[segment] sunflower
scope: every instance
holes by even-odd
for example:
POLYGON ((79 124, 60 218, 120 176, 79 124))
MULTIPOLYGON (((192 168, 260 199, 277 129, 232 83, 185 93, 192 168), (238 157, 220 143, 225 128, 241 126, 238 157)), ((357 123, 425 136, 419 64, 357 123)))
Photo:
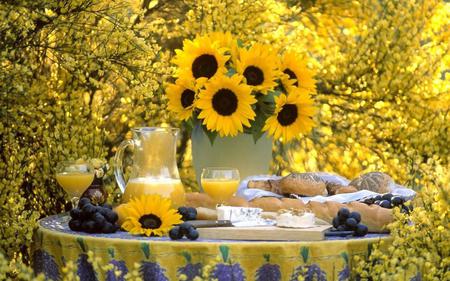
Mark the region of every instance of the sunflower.
POLYGON ((196 94, 196 88, 194 87, 194 83, 190 83, 184 80, 178 79, 174 84, 170 84, 167 86, 166 93, 168 97, 168 109, 177 114, 178 118, 182 120, 186 120, 190 118, 194 109, 194 105, 196 94))
POLYGON ((137 235, 145 234, 147 236, 153 235, 158 236, 165 235, 173 226, 173 225, 182 223, 181 216, 175 209, 171 209, 171 200, 164 198, 159 195, 141 195, 143 196, 133 198, 124 206, 125 220, 121 226, 121 227, 132 234, 137 235))
POLYGON ((212 78, 214 75, 226 72, 225 65, 228 59, 228 55, 225 55, 226 48, 220 48, 218 42, 212 40, 206 36, 195 38, 193 41, 185 39, 183 43, 183 50, 176 49, 176 55, 173 61, 178 67, 178 77, 184 80, 192 80, 201 78, 206 79, 212 78))
POLYGON ((249 120, 254 120, 255 114, 251 106, 256 100, 251 93, 251 88, 241 82, 243 78, 238 75, 234 75, 230 77, 223 75, 210 80, 202 91, 200 91, 196 106, 200 111, 198 118, 202 119, 208 130, 219 132, 219 136, 234 136, 243 131, 243 125, 250 127, 249 120))
POLYGON ((275 102, 276 106, 274 115, 270 116, 266 121, 263 130, 269 132, 267 133, 277 139, 281 137, 283 141, 287 142, 296 137, 301 133, 306 133, 312 128, 313 122, 311 118, 315 111, 312 100, 306 95, 298 93, 298 90, 293 90, 293 92, 287 96, 283 93, 279 97, 275 97, 275 102))
POLYGON ((228 31, 226 32, 212 32, 208 34, 208 35, 212 42, 217 42, 219 48, 224 48, 230 53, 232 58, 238 57, 237 56, 238 52, 238 48, 237 39, 228 31))
POLYGON ((241 48, 239 51, 239 58, 236 63, 236 68, 237 72, 244 76, 247 84, 254 90, 266 94, 268 90, 275 88, 278 84, 274 81, 279 77, 277 68, 278 64, 277 55, 270 47, 260 44, 255 44, 249 49, 241 48))
POLYGON ((283 74, 281 78, 281 81, 283 85, 288 92, 293 88, 298 88, 300 91, 300 93, 306 93, 306 94, 315 92, 315 80, 313 79, 314 73, 306 67, 306 61, 300 59, 298 55, 291 51, 289 51, 284 53, 281 60, 281 70, 283 74))

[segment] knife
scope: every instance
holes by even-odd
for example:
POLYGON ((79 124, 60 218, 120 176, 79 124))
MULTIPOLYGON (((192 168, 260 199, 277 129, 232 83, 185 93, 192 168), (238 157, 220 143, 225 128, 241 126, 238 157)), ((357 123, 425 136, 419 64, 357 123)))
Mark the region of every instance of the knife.
POLYGON ((231 227, 233 226, 230 220, 194 220, 192 221, 186 221, 190 224, 196 227, 197 228, 219 227, 231 227))

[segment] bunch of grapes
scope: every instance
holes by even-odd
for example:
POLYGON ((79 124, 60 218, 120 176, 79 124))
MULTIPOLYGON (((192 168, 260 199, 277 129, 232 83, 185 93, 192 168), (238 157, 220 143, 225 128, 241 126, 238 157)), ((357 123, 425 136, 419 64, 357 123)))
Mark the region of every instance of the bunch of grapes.
POLYGON ((69 228, 74 231, 81 231, 89 233, 112 233, 116 232, 119 228, 118 224, 117 226, 118 217, 117 213, 113 211, 111 206, 107 204, 101 206, 97 206, 92 204, 89 198, 85 197, 79 200, 78 208, 75 208, 70 211, 70 215, 72 219, 69 222, 69 228))
POLYGON ((195 208, 189 207, 180 207, 179 209, 178 207, 178 212, 182 217, 183 223, 172 228, 169 232, 169 237, 173 240, 177 240, 182 239, 185 235, 188 239, 192 240, 196 240, 199 236, 199 234, 195 227, 191 224, 186 222, 187 221, 196 220, 197 216, 197 212, 195 208))
POLYGON ((197 215, 197 211, 195 208, 191 207, 180 207, 178 208, 178 212, 182 217, 182 219, 183 221, 196 220, 197 215))
POLYGON ((368 227, 361 223, 361 215, 357 212, 351 212, 346 208, 341 208, 338 212, 336 217, 334 217, 332 223, 334 228, 338 231, 353 231, 353 236, 365 236, 368 232, 368 227))
POLYGON ((182 239, 185 235, 188 239, 192 240, 196 240, 199 236, 199 233, 193 225, 186 222, 185 222, 181 224, 173 227, 169 232, 169 237, 173 240, 177 240, 182 239))
POLYGON ((412 210, 412 206, 407 206, 405 205, 406 201, 404 197, 399 196, 395 196, 391 193, 387 193, 382 195, 378 195, 374 197, 364 199, 362 202, 369 205, 375 204, 380 206, 384 208, 388 208, 390 209, 396 207, 400 207, 402 212, 407 214, 412 210))

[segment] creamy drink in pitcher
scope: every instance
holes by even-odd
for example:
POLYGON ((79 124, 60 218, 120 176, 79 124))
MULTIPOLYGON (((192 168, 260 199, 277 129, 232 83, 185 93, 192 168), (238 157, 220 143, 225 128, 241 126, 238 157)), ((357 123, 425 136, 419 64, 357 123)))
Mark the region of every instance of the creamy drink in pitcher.
POLYGON ((183 185, 179 179, 172 179, 168 178, 164 179, 159 179, 143 177, 138 177, 136 178, 131 178, 126 185, 125 191, 123 195, 123 202, 128 202, 131 198, 142 195, 154 194, 158 194, 164 197, 168 198, 172 200, 172 207, 179 207, 185 204, 185 193, 183 185))

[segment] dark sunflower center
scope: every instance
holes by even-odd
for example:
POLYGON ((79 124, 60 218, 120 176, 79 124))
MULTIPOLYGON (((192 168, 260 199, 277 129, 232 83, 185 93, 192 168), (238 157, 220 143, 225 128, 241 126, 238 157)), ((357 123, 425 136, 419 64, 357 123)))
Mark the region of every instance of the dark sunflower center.
POLYGON ((297 87, 298 87, 298 79, 296 75, 293 71, 288 68, 287 68, 282 72, 288 75, 290 80, 291 79, 296 80, 296 81, 293 85, 297 87))
POLYGON ((210 78, 215 74, 218 68, 218 63, 214 55, 204 54, 195 59, 192 65, 192 71, 193 75, 196 79, 201 77, 205 77, 210 78))
POLYGON ((253 66, 248 66, 245 70, 243 75, 245 76, 248 85, 256 86, 257 85, 261 85, 264 81, 264 74, 260 68, 253 66))
POLYGON ((294 104, 287 104, 283 106, 282 110, 278 113, 277 118, 278 122, 283 126, 288 126, 294 123, 296 120, 298 116, 298 109, 296 105, 294 104))
POLYGON ((181 95, 181 103, 184 108, 186 108, 192 105, 195 97, 195 92, 189 89, 185 89, 181 95))
POLYGON ((145 214, 147 215, 143 215, 139 220, 140 225, 141 223, 142 228, 151 229, 156 229, 160 227, 162 223, 161 219, 157 216, 153 214, 145 214))
POLYGON ((234 113, 237 109, 238 105, 238 101, 237 97, 234 92, 228 89, 224 88, 216 92, 212 100, 212 104, 215 111, 219 114, 223 116, 228 116, 234 113))

